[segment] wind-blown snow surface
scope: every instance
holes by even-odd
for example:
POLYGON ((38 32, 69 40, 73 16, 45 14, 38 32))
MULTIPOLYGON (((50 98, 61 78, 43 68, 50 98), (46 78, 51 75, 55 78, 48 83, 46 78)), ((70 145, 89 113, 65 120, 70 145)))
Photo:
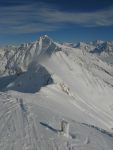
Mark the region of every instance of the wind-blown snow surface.
POLYGON ((103 62, 95 56, 83 51, 53 42, 49 37, 44 36, 35 42, 22 45, 17 48, 13 48, 8 54, 8 50, 3 51, 0 60, 1 67, 0 70, 1 72, 0 83, 0 150, 77 150, 113 150, 113 136, 112 132, 113 126, 113 67, 103 62), (61 135, 61 123, 62 119, 68 121, 70 125, 68 137, 61 135))

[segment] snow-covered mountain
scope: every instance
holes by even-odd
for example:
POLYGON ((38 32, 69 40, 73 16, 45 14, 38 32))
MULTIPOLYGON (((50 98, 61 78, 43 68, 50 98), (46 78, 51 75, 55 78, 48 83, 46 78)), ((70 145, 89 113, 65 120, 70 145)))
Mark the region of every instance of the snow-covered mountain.
POLYGON ((78 48, 89 51, 89 52, 96 53, 101 55, 103 52, 108 54, 112 54, 113 52, 113 41, 109 42, 111 41, 107 41, 95 40, 97 41, 89 42, 80 42, 77 44, 76 44, 75 48, 78 48))
POLYGON ((23 70, 23 71, 27 69, 30 63, 32 62, 32 63, 38 60, 39 61, 40 57, 42 60, 43 55, 47 55, 47 56, 54 52, 55 51, 59 50, 57 46, 51 41, 53 40, 51 40, 45 35, 44 37, 40 37, 40 39, 34 42, 25 44, 21 44, 20 46, 16 47, 11 47, 11 46, 5 49, 5 53, 3 58, 4 60, 4 57, 6 62, 4 67, 3 70, 6 71, 6 70, 11 72, 9 73, 12 73, 16 71, 16 70, 18 71, 23 70))
POLYGON ((27 44, 23 44, 17 47, 11 46, 1 50, 0 57, 0 108, 0 149, 3 150, 50 150, 74 150, 78 149, 85 150, 113 150, 113 66, 102 61, 94 54, 71 46, 67 44, 60 44, 55 42, 46 35, 34 42, 27 44), (65 129, 64 125, 64 131, 62 131, 62 121, 69 123, 69 131, 65 129))
POLYGON ((73 45, 75 44, 71 44, 71 47, 80 48, 78 49, 82 50, 92 53, 96 55, 101 59, 104 61, 108 62, 109 63, 113 63, 113 41, 107 41, 95 40, 97 41, 89 42, 80 42, 74 46, 73 45))

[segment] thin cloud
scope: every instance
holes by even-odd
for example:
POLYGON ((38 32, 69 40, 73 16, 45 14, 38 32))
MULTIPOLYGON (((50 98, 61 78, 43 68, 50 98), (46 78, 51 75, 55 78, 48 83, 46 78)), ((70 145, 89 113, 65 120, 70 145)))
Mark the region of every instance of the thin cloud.
POLYGON ((36 3, 36 6, 34 2, 33 4, 20 5, 7 7, 1 7, 0 10, 0 33, 29 33, 47 31, 51 31, 56 30, 63 27, 68 24, 77 24, 86 27, 92 27, 109 26, 113 26, 113 7, 109 8, 108 9, 94 12, 67 12, 61 11, 51 7, 44 3, 36 3))
POLYGON ((93 12, 78 12, 80 13, 76 12, 63 12, 55 10, 41 10, 43 11, 39 14, 45 19, 45 22, 62 23, 68 23, 79 24, 85 26, 112 26, 113 24, 113 7, 110 8, 106 10, 104 10, 93 12))
POLYGON ((36 24, 32 23, 28 23, 30 24, 15 25, 11 26, 13 25, 9 26, 1 26, 1 30, 2 28, 1 33, 4 34, 2 33, 7 34, 14 34, 29 33, 44 32, 49 31, 53 31, 59 29, 57 28, 59 27, 50 25, 39 23, 36 24))

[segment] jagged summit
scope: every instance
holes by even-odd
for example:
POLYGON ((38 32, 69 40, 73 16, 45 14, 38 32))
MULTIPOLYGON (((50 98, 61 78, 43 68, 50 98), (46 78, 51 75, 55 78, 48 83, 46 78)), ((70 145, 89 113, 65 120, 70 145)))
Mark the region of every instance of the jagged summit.
POLYGON ((42 35, 44 36, 40 36, 37 40, 38 41, 42 40, 43 41, 47 41, 45 40, 53 42, 52 38, 51 38, 47 35, 42 35))
POLYGON ((6 59, 6 63, 4 65, 4 70, 6 70, 10 71, 10 73, 16 72, 14 71, 17 70, 17 67, 21 68, 21 70, 26 70, 31 63, 35 61, 40 61, 38 60, 43 58, 42 57, 44 58, 46 56, 51 56, 52 54, 53 53, 60 50, 60 49, 53 40, 46 35, 42 36, 37 40, 31 43, 26 43, 19 45, 21 46, 15 47, 10 47, 10 49, 6 49, 5 52, 4 57, 8 58, 6 59))
POLYGON ((41 38, 46 39, 44 38, 50 39, 48 35, 44 35, 39 38, 41 38))
POLYGON ((101 44, 105 42, 101 40, 96 40, 91 43, 95 45, 95 46, 101 44))

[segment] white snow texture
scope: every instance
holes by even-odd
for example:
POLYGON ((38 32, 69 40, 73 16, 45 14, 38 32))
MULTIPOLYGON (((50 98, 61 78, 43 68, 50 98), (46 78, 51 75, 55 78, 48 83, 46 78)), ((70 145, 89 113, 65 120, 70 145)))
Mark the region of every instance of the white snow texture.
POLYGON ((107 63, 99 58, 101 56, 111 56, 113 51, 112 47, 112 43, 100 41, 97 41, 89 43, 81 43, 77 44, 67 43, 60 44, 55 42, 46 35, 34 42, 18 46, 8 46, 0 50, 0 150, 113 150, 113 66, 109 63, 107 63), (109 45, 109 51, 104 49, 109 45), (63 133, 63 128, 66 133, 63 133), (64 123, 62 126, 62 120, 64 123))

